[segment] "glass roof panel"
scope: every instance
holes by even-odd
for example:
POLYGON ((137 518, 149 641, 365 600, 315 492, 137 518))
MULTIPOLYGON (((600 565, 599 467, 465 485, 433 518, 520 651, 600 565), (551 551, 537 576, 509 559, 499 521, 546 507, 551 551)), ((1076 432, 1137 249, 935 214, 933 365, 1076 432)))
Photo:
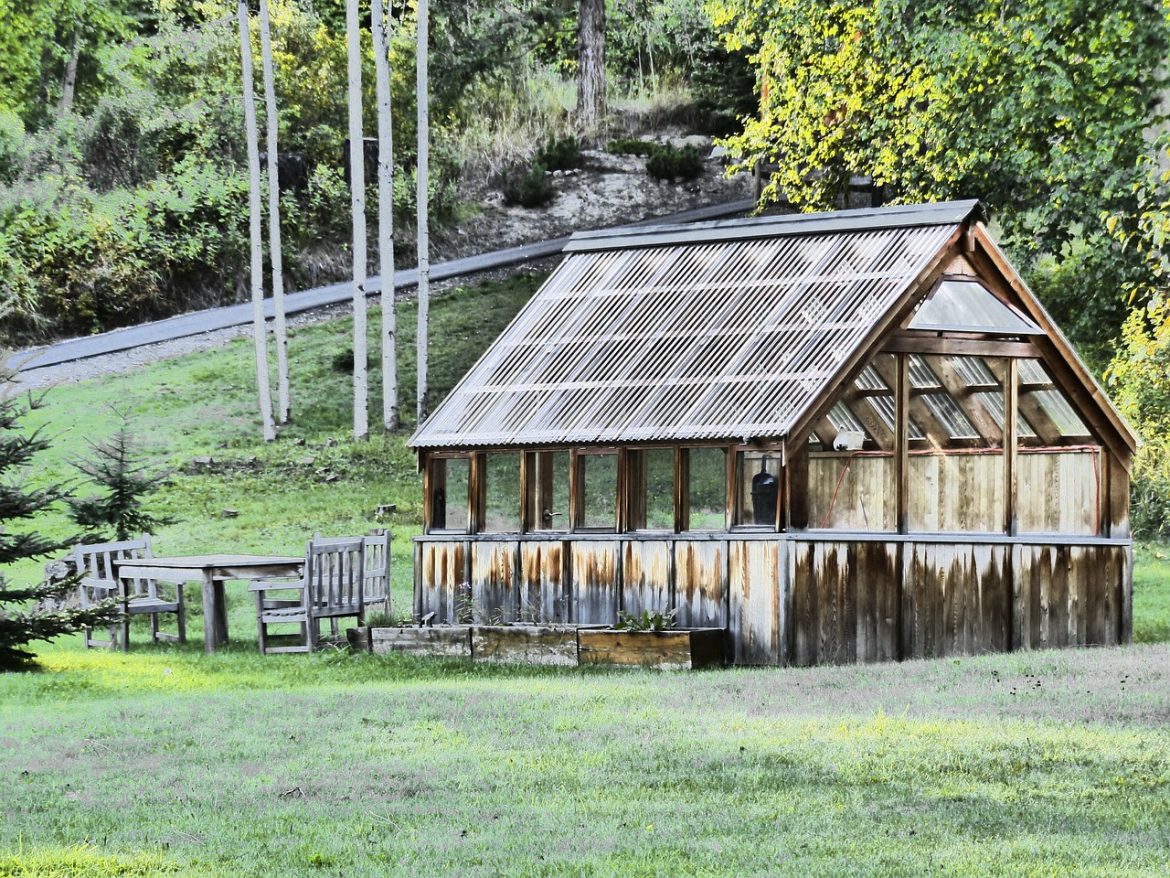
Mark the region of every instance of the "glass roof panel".
POLYGON ((929 299, 922 304, 909 323, 908 328, 919 330, 980 332, 1010 335, 1043 335, 1042 331, 1032 321, 999 300, 981 283, 971 280, 943 280, 929 299))

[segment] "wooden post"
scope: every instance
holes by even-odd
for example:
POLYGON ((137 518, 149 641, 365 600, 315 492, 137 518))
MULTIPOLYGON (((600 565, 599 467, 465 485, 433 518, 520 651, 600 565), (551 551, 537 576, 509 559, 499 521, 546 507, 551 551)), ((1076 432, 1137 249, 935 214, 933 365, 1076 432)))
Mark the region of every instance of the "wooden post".
POLYGON ((909 495, 909 420, 910 394, 909 359, 905 353, 895 354, 896 360, 895 408, 896 493, 896 517, 898 533, 903 534, 908 533, 909 527, 908 505, 909 495))
POLYGON ((1016 463, 1018 451, 1018 401, 1019 397, 1018 360, 1010 357, 1007 362, 1004 389, 1005 410, 1004 415, 1004 532, 1009 535, 1016 535, 1018 528, 1018 523, 1016 495, 1016 463))
POLYGON ((276 106, 268 0, 260 0, 259 6, 266 116, 266 137, 269 217, 269 238, 278 380, 278 402, 277 418, 280 424, 288 423, 290 415, 290 402, 287 331, 285 314, 281 232, 277 104, 276 106))
POLYGON ((519 514, 520 530, 522 534, 530 532, 534 529, 532 519, 532 511, 535 505, 532 501, 530 494, 534 483, 534 453, 522 451, 520 455, 520 505, 519 514))
POLYGON ((238 0, 237 13, 241 50, 243 96, 249 178, 249 219, 253 336, 257 375, 257 382, 264 441, 274 441, 275 435, 268 371, 266 330, 263 312, 263 287, 260 170, 249 21, 246 0, 238 0))
POLYGON ((371 0, 371 23, 374 53, 376 84, 378 156, 378 224, 381 324, 382 329, 381 362, 383 389, 383 428, 388 431, 396 430, 399 424, 396 358, 395 269, 393 234, 393 155, 390 74, 388 58, 387 20, 384 13, 382 0, 371 0))
POLYGON ((361 55, 358 7, 358 0, 347 0, 346 11, 348 58, 348 114, 352 241, 353 310, 354 314, 353 339, 353 426, 355 439, 365 439, 368 435, 367 321, 366 316, 366 240, 364 150, 361 98, 361 55))
POLYGON ((575 450, 570 450, 569 455, 569 522, 568 531, 577 531, 581 526, 584 510, 584 483, 581 477, 581 459, 579 453, 575 450))
POLYGON ((738 474, 737 462, 739 453, 732 447, 726 450, 725 466, 726 491, 725 514, 725 530, 730 530, 736 522, 738 486, 737 482, 738 474))
POLYGON ((675 477, 674 492, 675 528, 676 533, 690 530, 689 488, 690 484, 689 473, 689 449, 681 447, 675 447, 675 477))

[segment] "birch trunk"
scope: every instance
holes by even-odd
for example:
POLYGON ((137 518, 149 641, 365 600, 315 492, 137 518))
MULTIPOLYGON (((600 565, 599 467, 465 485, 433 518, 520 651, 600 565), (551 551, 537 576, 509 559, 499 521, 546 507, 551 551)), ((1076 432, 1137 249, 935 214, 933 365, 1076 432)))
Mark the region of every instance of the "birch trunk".
POLYGON ((62 84, 62 92, 58 112, 62 116, 70 113, 74 101, 77 69, 79 61, 81 47, 80 34, 80 23, 75 20, 71 48, 65 69, 62 84))
POLYGON ((418 140, 417 173, 417 212, 418 288, 417 370, 417 424, 422 425, 429 412, 428 387, 429 260, 429 134, 428 71, 429 13, 427 0, 417 0, 417 118, 418 140))
POLYGON ((278 120, 275 94, 268 0, 260 0, 259 8, 266 115, 266 133, 269 221, 269 238, 278 380, 278 422, 286 425, 290 416, 290 400, 282 259, 279 174, 278 169, 278 120))
POLYGON ((579 0, 579 61, 577 109, 580 125, 588 136, 597 136, 603 124, 606 112, 605 49, 605 0, 579 0))
POLYGON ((360 24, 357 0, 347 0, 346 11, 348 58, 348 118, 352 229, 352 258, 354 327, 353 348, 353 423, 355 440, 368 437, 368 402, 366 292, 366 242, 364 148, 362 125, 360 24))
POLYGON ((398 429, 398 398, 396 360, 396 321, 395 304, 393 222, 393 159, 390 72, 387 52, 388 48, 387 21, 384 13, 382 0, 371 0, 371 22, 375 62, 378 121, 378 208, 379 264, 381 279, 380 299, 382 327, 381 361, 383 389, 383 426, 386 431, 398 429))
POLYGON ((253 310, 253 332, 260 411, 265 441, 273 441, 275 437, 269 382, 266 332, 263 310, 263 285, 260 169, 249 22, 246 0, 239 0, 237 14, 241 48, 243 100, 246 130, 247 158, 249 177, 249 223, 251 254, 251 294, 253 310))

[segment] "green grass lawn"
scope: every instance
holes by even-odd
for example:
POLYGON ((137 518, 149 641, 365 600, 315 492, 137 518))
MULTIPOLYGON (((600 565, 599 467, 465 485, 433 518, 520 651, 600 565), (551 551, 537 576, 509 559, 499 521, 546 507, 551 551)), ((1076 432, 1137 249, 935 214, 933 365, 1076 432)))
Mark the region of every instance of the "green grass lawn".
MULTIPOLYGON (((192 642, 185 647, 146 647, 141 626, 130 655, 83 651, 74 637, 44 648, 41 673, 0 675, 0 876, 234 875, 862 875, 1165 876, 1170 870, 1170 645, 1170 603, 1170 549, 1138 547, 1134 607, 1137 646, 844 668, 727 670, 689 674, 497 668, 342 654, 255 656, 255 615, 245 592, 229 586, 231 647, 212 656, 201 655, 198 593, 192 590, 192 642)), ((112 405, 126 410, 152 461, 174 471, 154 505, 181 520, 156 534, 157 552, 246 551, 299 553, 312 532, 355 533, 384 524, 394 529, 394 601, 409 607, 411 537, 419 528, 421 488, 403 433, 350 442, 350 376, 332 363, 349 346, 350 323, 338 320, 296 331, 291 341, 295 422, 270 446, 258 439, 249 341, 50 391, 27 425, 44 427, 55 441, 33 480, 61 479, 88 445, 116 429, 112 405), (398 510, 380 523, 373 510, 388 502, 398 510)), ((432 305, 432 386, 444 394, 525 301, 540 278, 529 277, 448 293, 432 305)), ((413 388, 413 308, 399 312, 402 386, 413 388)), ((41 524, 54 535, 71 532, 60 515, 41 524)), ((40 565, 24 565, 13 578, 33 578, 40 565)), ((376 379, 370 413, 380 411, 376 379)))
POLYGON ((206 658, 191 650, 143 649, 126 656, 53 647, 45 655, 46 673, 0 676, 0 875, 410 875, 495 876, 858 875, 1165 876, 1170 870, 1170 649, 1165 644, 1106 650, 1031 653, 847 668, 729 670, 681 674, 496 668, 336 653, 262 658, 241 647, 206 658))

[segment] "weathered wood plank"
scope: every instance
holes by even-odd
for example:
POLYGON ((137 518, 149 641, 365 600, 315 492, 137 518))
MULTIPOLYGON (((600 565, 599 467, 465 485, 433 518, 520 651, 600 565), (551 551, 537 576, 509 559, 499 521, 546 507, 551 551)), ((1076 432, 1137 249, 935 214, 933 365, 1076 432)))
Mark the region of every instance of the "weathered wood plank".
POLYGON ((450 624, 459 621, 457 617, 464 609, 463 604, 470 600, 470 591, 467 581, 468 544, 462 541, 456 542, 422 542, 421 575, 419 601, 420 616, 434 611, 437 622, 450 624))
POLYGON ((576 624, 615 624, 618 620, 620 584, 619 578, 618 551, 619 544, 615 541, 573 543, 571 551, 571 590, 572 622, 576 624))
POLYGON ((568 602, 564 572, 564 544, 560 542, 532 541, 520 543, 520 586, 518 616, 522 622, 569 622, 568 602))
POLYGON ((994 545, 954 546, 930 544, 908 544, 904 550, 903 573, 903 655, 907 658, 923 658, 1005 651, 1010 643, 1008 608, 1010 583, 1008 547, 994 545))
POLYGON ((474 626, 471 631, 471 651, 473 660, 478 662, 509 663, 573 667, 578 665, 577 628, 565 626, 525 626, 474 626))
POLYGON ((665 541, 626 541, 622 549, 622 608, 627 614, 640 615, 644 610, 653 613, 666 613, 675 608, 671 584, 671 544, 665 541))
POLYGON ((787 541, 765 542, 731 540, 729 544, 730 629, 734 661, 738 664, 778 664, 781 660, 780 632, 782 628, 781 609, 781 572, 787 568, 781 565, 781 547, 787 545, 787 541))
POLYGON ((680 670, 695 669, 722 663, 725 650, 725 630, 709 628, 703 629, 634 632, 608 629, 582 629, 578 630, 579 658, 581 664, 612 664, 648 667, 666 670, 680 670))
POLYGON ((370 651, 376 654, 400 652, 432 656, 451 657, 471 659, 472 655, 470 629, 467 625, 416 628, 371 627, 369 633, 370 651))
POLYGON ((519 619, 521 607, 521 594, 518 565, 519 542, 473 542, 471 546, 472 590, 473 614, 475 621, 486 623, 514 622, 519 619))
POLYGON ((677 541, 674 546, 675 558, 675 580, 676 624, 682 628, 727 627, 726 608, 727 583, 724 578, 728 545, 724 542, 705 542, 677 541))

